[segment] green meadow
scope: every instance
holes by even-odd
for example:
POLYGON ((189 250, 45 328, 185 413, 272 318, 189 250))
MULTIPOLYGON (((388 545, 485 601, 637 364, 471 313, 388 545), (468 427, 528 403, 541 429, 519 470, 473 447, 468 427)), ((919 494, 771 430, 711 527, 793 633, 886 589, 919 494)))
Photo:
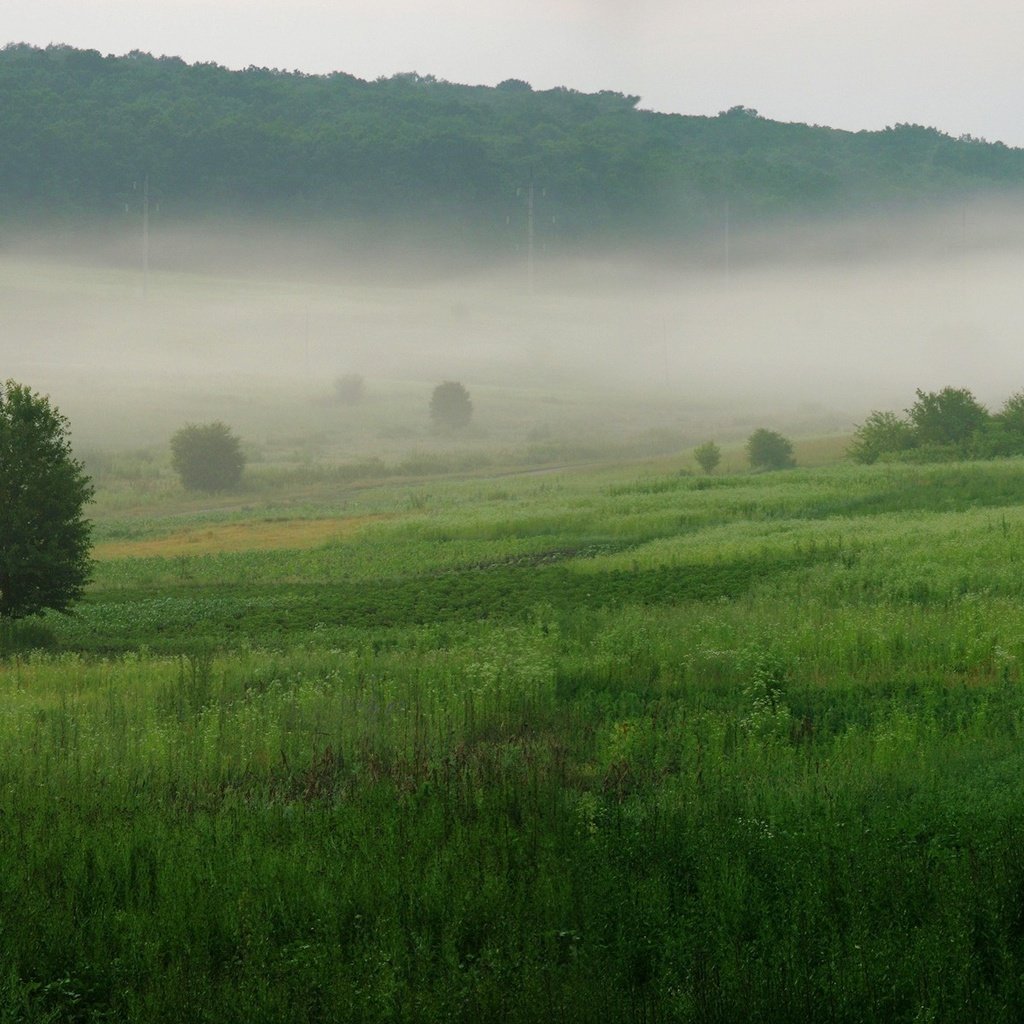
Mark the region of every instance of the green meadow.
POLYGON ((774 473, 699 476, 683 457, 567 468, 381 473, 373 466, 282 481, 267 471, 245 493, 201 504, 137 478, 103 478, 94 510, 97 564, 89 591, 72 615, 23 623, 0 665, 0 1022, 629 1021, 1018 1022, 1024 1001, 1024 461, 859 467, 841 463, 774 473))

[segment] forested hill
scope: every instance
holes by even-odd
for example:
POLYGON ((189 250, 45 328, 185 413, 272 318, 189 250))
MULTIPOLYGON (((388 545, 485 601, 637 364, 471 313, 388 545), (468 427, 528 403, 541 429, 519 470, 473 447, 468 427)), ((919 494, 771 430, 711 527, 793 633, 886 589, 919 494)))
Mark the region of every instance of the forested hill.
POLYGON ((62 46, 43 49, 17 44, 0 50, 0 215, 6 220, 55 218, 116 218, 139 206, 133 184, 148 177, 164 218, 185 219, 228 213, 319 220, 334 218, 417 220, 476 237, 522 235, 528 182, 534 181, 537 229, 571 239, 687 234, 717 221, 726 203, 737 222, 808 213, 819 215, 1024 186, 1024 151, 907 124, 872 133, 772 122, 741 106, 714 117, 664 115, 638 109, 638 98, 611 92, 584 94, 566 88, 538 91, 515 79, 493 87, 458 85, 411 73, 369 82, 342 73, 313 75, 255 68, 239 71, 136 52, 118 57, 62 46))

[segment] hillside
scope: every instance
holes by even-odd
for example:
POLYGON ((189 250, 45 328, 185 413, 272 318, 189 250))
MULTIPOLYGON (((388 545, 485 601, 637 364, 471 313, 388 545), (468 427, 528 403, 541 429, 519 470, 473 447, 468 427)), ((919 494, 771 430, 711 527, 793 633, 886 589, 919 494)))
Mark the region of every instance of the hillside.
POLYGON ((638 109, 638 98, 611 92, 585 94, 562 88, 536 92, 525 82, 510 80, 493 88, 455 84, 412 73, 369 82, 341 73, 313 75, 260 68, 237 71, 142 53, 105 57, 96 51, 14 44, 0 50, 0 213, 7 223, 59 219, 113 220, 139 210, 138 182, 148 175, 163 218, 192 220, 216 214, 286 217, 301 223, 336 218, 442 225, 449 235, 494 241, 521 239, 526 216, 525 185, 535 181, 537 238, 566 240, 686 236, 721 221, 726 204, 737 225, 800 215, 835 214, 1019 188, 1024 182, 1024 151, 908 124, 868 133, 770 121, 741 106, 712 117, 665 115, 638 109))

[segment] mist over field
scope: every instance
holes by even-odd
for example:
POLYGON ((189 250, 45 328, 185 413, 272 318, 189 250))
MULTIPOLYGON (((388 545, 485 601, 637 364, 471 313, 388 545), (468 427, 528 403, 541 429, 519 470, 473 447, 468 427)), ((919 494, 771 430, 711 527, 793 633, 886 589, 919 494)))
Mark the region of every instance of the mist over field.
POLYGON ((919 215, 889 216, 747 234, 727 228, 675 251, 570 257, 537 247, 532 291, 525 250, 503 260, 343 231, 306 235, 296 230, 235 224, 194 230, 153 228, 148 283, 143 283, 141 234, 20 237, 0 250, 0 357, 5 375, 49 393, 73 422, 76 439, 87 445, 131 447, 162 442, 184 420, 224 419, 255 440, 325 431, 350 449, 393 435, 405 448, 423 425, 430 388, 443 379, 462 380, 474 395, 476 430, 505 440, 544 430, 618 432, 671 427, 697 439, 715 429, 742 435, 750 424, 766 417, 798 431, 843 433, 873 408, 903 409, 916 389, 964 386, 993 407, 1024 383, 1019 285, 1024 269, 1024 212, 1019 205, 974 201, 919 215), (360 373, 367 383, 367 407, 342 419, 329 401, 335 377, 360 373))
MULTIPOLYGON (((62 43, 0 45, 0 870, 6 892, 0 940, 0 1003, 5 1021, 416 1021, 835 1021, 1017 1024, 1024 1001, 1024 580, 1019 569, 1024 526, 1024 150, 903 120, 872 131, 775 120, 733 100, 715 116, 655 113, 631 92, 538 86, 487 57, 496 86, 462 84, 415 71, 370 78, 251 65, 242 70, 134 49, 122 56, 62 43)), ((880 38, 898 39, 897 71, 951 123, 949 47, 924 46, 944 89, 936 90, 886 14, 856 25, 828 12, 858 66, 880 38)), ((793 52, 823 54, 820 11, 797 29, 770 15, 748 57, 752 100, 775 80, 825 82, 777 59, 782 33, 793 52)), ((695 35, 717 88, 737 89, 735 33, 695 35)), ((843 90, 904 104, 883 75, 835 62, 843 90)), ((561 76, 599 19, 578 3, 569 46, 552 49, 561 76)), ((653 49, 625 29, 644 20, 632 7, 612 46, 649 65, 653 49)), ((989 45, 977 88, 1006 104, 996 79, 989 45)), ((204 4, 201 45, 215 47, 219 4, 204 4)), ((311 20, 268 3, 285 37, 311 20)), ((678 33, 658 33, 662 47, 680 87, 678 33)), ((591 55, 591 73, 614 85, 611 65, 591 55)), ((403 16, 377 33, 392 53, 403 16)), ((523 59, 496 30, 502 62, 523 59)))

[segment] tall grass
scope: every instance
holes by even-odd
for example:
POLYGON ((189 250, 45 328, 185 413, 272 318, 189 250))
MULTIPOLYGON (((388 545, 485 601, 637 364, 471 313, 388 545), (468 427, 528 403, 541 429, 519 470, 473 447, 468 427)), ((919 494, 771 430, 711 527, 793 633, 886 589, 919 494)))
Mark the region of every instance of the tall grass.
POLYGON ((71 622, 50 624, 64 652, 15 652, 0 663, 0 1016, 2 1021, 538 1021, 1015 1021, 1024 1002, 1024 792, 1024 614, 1015 568, 1023 511, 1008 501, 1008 466, 959 468, 952 512, 943 467, 837 469, 711 482, 685 478, 502 480, 502 498, 476 483, 441 486, 422 510, 395 492, 396 518, 315 553, 250 552, 219 556, 188 579, 130 559, 101 566, 90 600, 71 622), (435 615, 327 621, 338 593, 368 605, 391 593, 397 609, 434 608, 435 615), (903 480, 910 510, 893 509, 890 497, 903 480))

